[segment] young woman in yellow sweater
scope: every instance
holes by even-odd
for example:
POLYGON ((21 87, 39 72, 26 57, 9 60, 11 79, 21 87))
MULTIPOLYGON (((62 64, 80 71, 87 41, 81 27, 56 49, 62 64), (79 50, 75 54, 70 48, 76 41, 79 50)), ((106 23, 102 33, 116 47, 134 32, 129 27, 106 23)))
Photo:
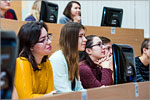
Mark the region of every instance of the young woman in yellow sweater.
POLYGON ((19 50, 18 57, 16 61, 16 66, 15 81, 15 85, 19 99, 23 99, 39 97, 47 95, 52 95, 52 91, 54 90, 54 85, 53 74, 51 64, 48 59, 48 55, 50 54, 51 50, 51 40, 52 34, 48 34, 48 30, 46 24, 39 22, 31 22, 22 26, 18 34, 19 40, 19 50))

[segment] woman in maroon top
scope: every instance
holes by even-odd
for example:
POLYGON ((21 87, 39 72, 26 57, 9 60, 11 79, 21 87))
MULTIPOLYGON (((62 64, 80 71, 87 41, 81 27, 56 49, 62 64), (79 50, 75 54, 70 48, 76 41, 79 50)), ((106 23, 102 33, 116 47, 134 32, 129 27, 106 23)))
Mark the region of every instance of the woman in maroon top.
POLYGON ((80 75, 80 79, 84 88, 86 89, 89 88, 99 87, 104 86, 111 85, 113 84, 112 73, 113 72, 110 67, 109 65, 109 68, 106 61, 106 64, 102 64, 105 66, 101 66, 96 63, 98 62, 100 58, 101 59, 105 58, 105 49, 103 45, 102 46, 102 41, 98 36, 94 35, 90 35, 86 37, 87 41, 86 44, 85 51, 79 53, 80 57, 79 70, 80 75))
POLYGON ((14 10, 12 9, 10 9, 10 4, 11 0, 0 0, 0 18, 4 18, 17 20, 17 18, 14 10))

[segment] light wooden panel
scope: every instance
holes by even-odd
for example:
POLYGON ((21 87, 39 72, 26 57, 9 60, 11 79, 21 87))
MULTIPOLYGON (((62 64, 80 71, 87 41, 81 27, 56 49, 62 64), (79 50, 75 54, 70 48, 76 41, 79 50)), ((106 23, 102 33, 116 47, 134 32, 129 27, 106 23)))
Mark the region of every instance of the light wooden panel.
POLYGON ((15 12, 18 19, 19 20, 23 19, 22 18, 22 0, 12 0, 11 5, 11 7, 15 12))
POLYGON ((97 88, 88 90, 88 99, 90 99, 90 100, 99 98, 102 99, 122 99, 120 98, 125 99, 134 99, 135 94, 134 93, 135 89, 134 86, 135 88, 134 84, 128 83, 127 84, 115 85, 117 86, 113 85, 108 87, 102 88, 97 88))
POLYGON ((139 96, 135 97, 135 99, 139 99, 143 100, 141 99, 150 100, 150 82, 141 82, 139 83, 138 84, 138 88, 139 96))
POLYGON ((144 30, 140 29, 134 29, 120 28, 116 28, 115 32, 116 30, 116 33, 115 34, 111 34, 111 27, 91 27, 87 26, 87 32, 86 36, 87 35, 93 34, 101 36, 105 36, 111 39, 112 41, 112 43, 125 44, 129 44, 133 47, 135 55, 135 56, 139 56, 140 54, 140 48, 141 44, 144 39, 144 30))
MULTIPOLYGON (((134 29, 120 28, 116 28, 115 31, 116 33, 115 34, 111 34, 111 27, 102 27, 90 26, 86 26, 87 29, 86 34, 87 35, 93 34, 96 35, 101 36, 105 36, 111 39, 112 41, 112 43, 125 44, 129 44, 133 47, 135 54, 135 56, 139 56, 140 54, 140 48, 141 44, 144 39, 144 30, 140 29, 134 29)), ((60 32, 63 25, 64 24, 53 24, 47 23, 49 30, 49 32, 53 33, 52 46, 52 53, 59 49, 59 44, 58 46, 59 40, 60 32)), ((16 31, 17 34, 19 30, 22 25, 26 23, 25 21, 14 21, 7 19, 1 19, 1 26, 3 29, 7 29, 16 31)))
POLYGON ((36 100, 38 99, 39 100, 46 100, 44 99, 49 100, 80 100, 81 98, 81 92, 79 91, 75 92, 73 92, 65 93, 57 94, 53 96, 42 97, 40 98, 36 98, 36 100))
POLYGON ((0 28, 3 29, 11 30, 17 32, 18 32, 19 28, 18 30, 19 26, 18 28, 19 25, 19 22, 15 20, 6 19, 2 18, 0 18, 0 28))

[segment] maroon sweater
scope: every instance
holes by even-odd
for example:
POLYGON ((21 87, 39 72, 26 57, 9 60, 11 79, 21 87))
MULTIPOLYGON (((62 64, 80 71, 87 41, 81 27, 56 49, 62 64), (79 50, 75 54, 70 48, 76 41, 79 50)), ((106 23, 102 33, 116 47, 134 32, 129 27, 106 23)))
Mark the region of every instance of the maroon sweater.
POLYGON ((93 63, 92 66, 88 66, 85 61, 83 61, 79 63, 79 67, 80 79, 84 88, 86 89, 89 88, 99 87, 103 85, 107 86, 108 85, 112 85, 113 83, 112 75, 112 71, 111 69, 103 68, 99 66, 97 66, 97 65, 93 63))

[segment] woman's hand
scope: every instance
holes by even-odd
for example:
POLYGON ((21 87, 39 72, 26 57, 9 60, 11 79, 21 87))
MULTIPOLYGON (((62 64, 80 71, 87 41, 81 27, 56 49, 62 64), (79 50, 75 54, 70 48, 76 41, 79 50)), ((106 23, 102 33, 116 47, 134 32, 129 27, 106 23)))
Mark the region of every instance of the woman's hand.
POLYGON ((94 63, 99 65, 103 68, 110 68, 113 72, 113 60, 112 55, 110 56, 106 56, 94 62, 94 63))
POLYGON ((53 91, 49 92, 51 93, 45 94, 44 95, 44 96, 48 96, 56 94, 58 92, 55 90, 53 91))
POLYGON ((75 22, 80 23, 81 19, 81 16, 76 16, 74 17, 73 18, 73 22, 75 22))

